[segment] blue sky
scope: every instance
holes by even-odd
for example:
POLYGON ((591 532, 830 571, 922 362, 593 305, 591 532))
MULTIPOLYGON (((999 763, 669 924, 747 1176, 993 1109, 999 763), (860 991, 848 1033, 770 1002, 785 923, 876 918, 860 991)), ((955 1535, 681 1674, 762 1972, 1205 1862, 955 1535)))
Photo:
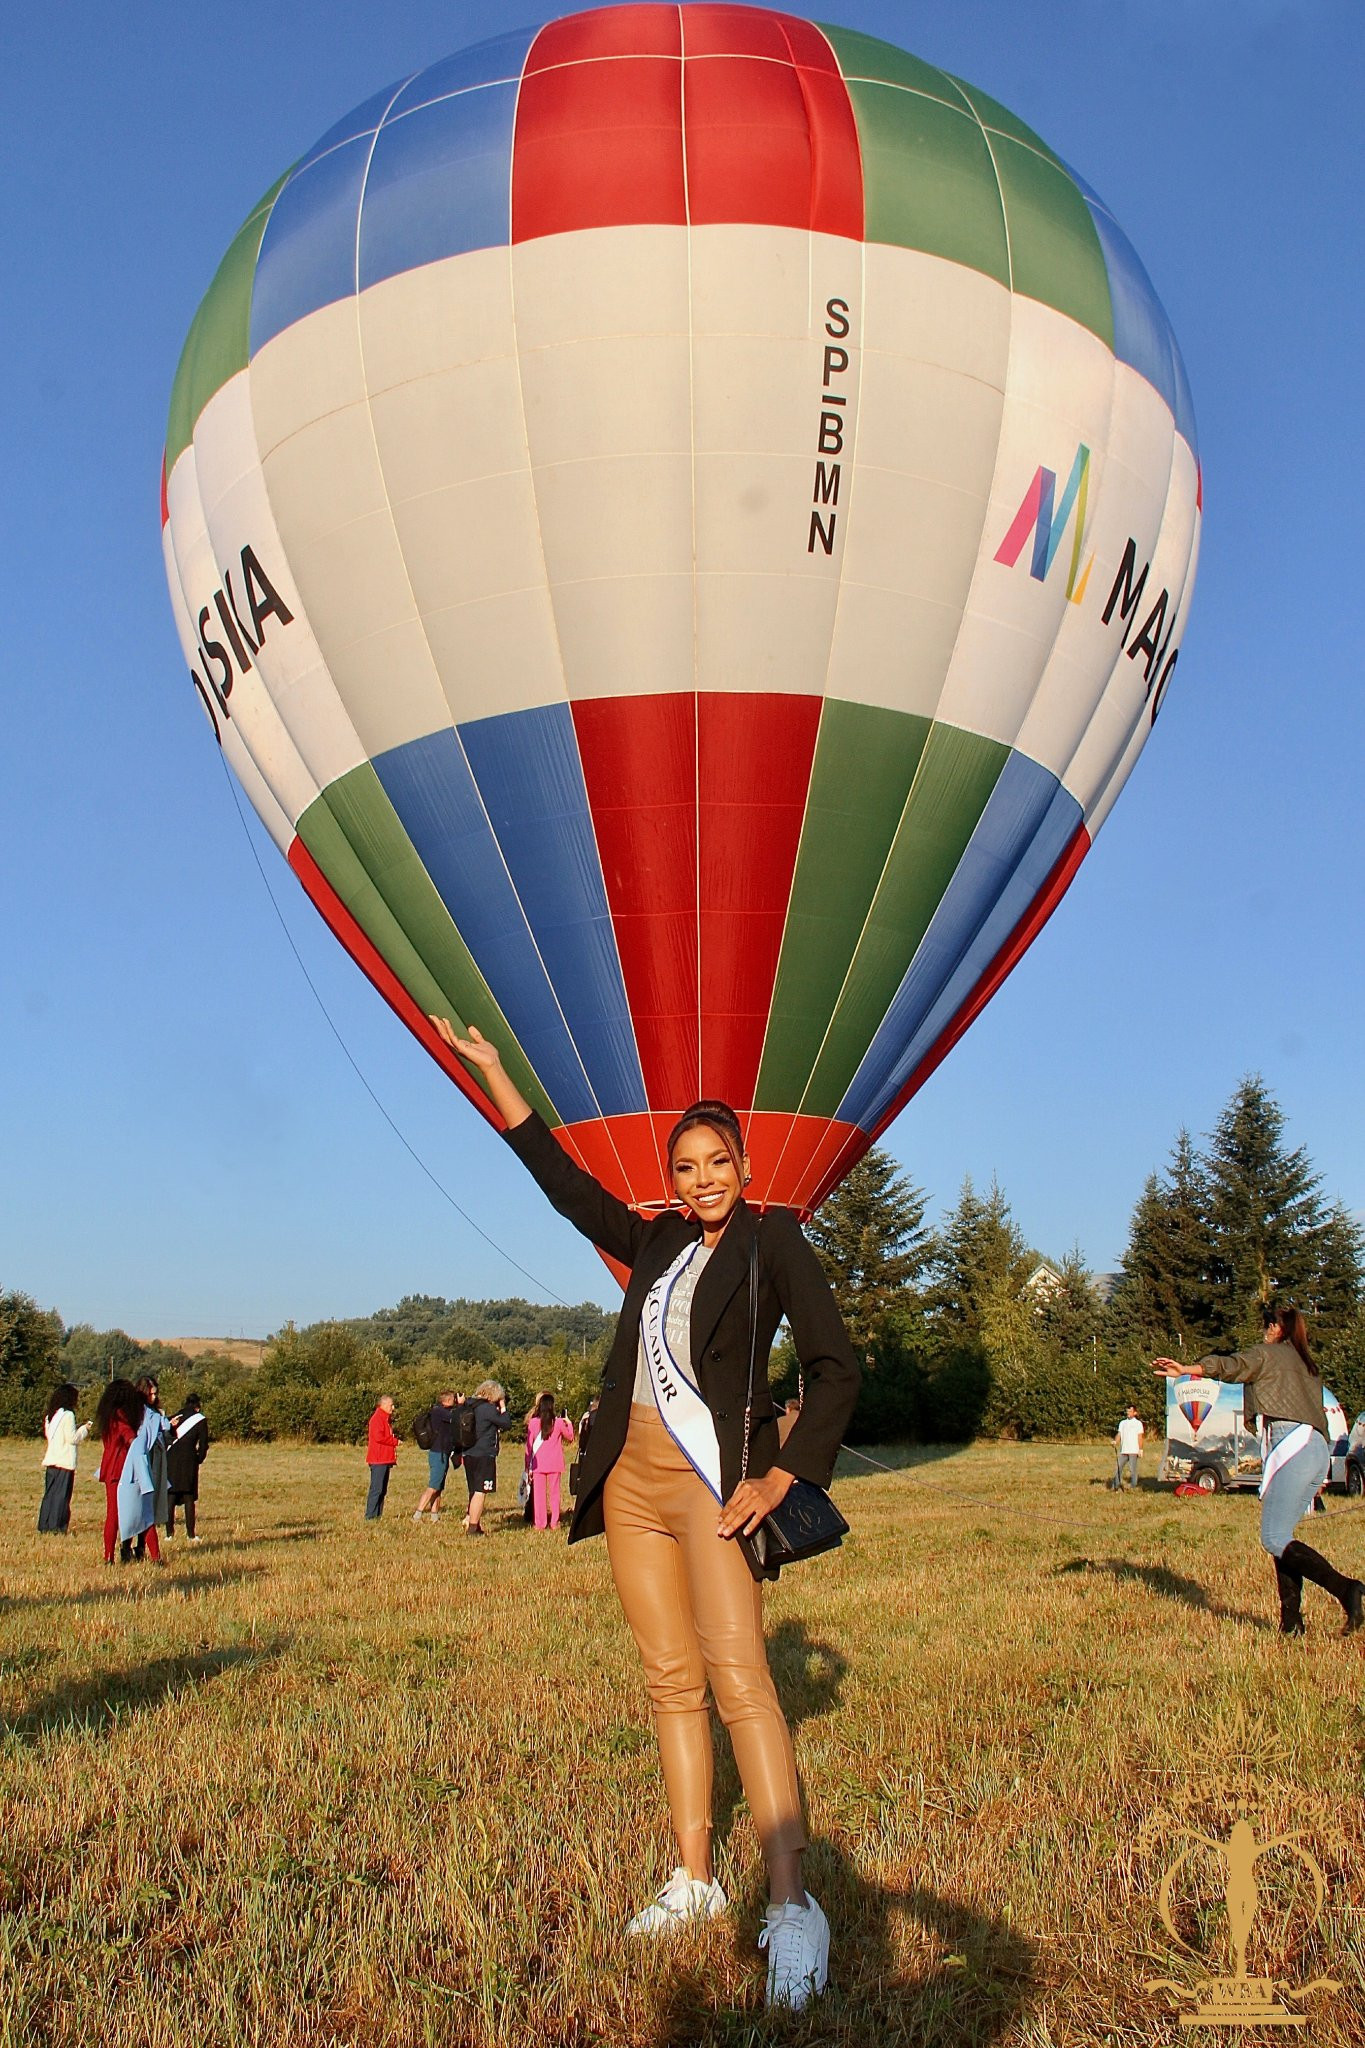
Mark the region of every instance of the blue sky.
MULTIPOLYGON (((535 13, 512 3, 210 7, 153 0, 122 10, 77 0, 56 13, 9 16, 0 66, 9 210, 0 845, 0 1279, 79 1319, 150 1335, 264 1333, 284 1321, 363 1312, 409 1292, 612 1299, 601 1264, 530 1192, 519 1170, 341 954, 254 823, 251 828, 295 943, 346 1046, 399 1127, 463 1206, 537 1278, 534 1287, 463 1224, 397 1140, 352 1072, 281 931, 175 642, 158 545, 158 474, 170 383, 189 320, 227 242, 255 198, 339 115, 388 81, 535 13)), ((1243 1072, 1261 1070, 1334 1195, 1365 1208, 1365 1114, 1358 1077, 1365 982, 1358 789, 1365 734, 1361 684, 1362 142, 1365 18, 1355 0, 1075 0, 921 0, 828 0, 822 15, 887 37, 983 87, 1027 119, 1109 202, 1144 259, 1183 346, 1199 421, 1206 512, 1199 586, 1175 684, 1153 739, 1061 910, 994 1002, 891 1131, 889 1143, 939 1211, 963 1179, 999 1177, 1028 1238, 1056 1256, 1076 1241, 1094 1267, 1116 1264, 1134 1198, 1182 1124, 1204 1133, 1243 1072)))

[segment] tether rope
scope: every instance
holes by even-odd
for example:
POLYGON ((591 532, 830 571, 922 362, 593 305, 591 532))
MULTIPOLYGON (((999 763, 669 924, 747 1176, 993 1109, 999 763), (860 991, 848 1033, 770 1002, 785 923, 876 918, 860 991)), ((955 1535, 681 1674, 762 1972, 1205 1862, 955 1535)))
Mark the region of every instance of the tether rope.
POLYGON ((374 1090, 347 1045, 311 975, 288 926, 246 820, 235 781, 225 758, 220 754, 223 771, 250 851, 284 935, 304 978, 344 1056, 377 1110, 417 1166, 466 1224, 503 1259, 549 1299, 568 1309, 573 1306, 513 1257, 469 1215, 416 1151, 374 1090))

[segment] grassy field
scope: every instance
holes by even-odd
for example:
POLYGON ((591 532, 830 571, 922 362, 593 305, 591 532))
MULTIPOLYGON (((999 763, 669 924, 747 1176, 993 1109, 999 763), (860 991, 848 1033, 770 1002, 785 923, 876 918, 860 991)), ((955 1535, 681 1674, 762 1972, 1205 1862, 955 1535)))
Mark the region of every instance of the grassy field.
MULTIPOLYGON (((1102 1486, 1113 1459, 1105 1449, 991 1446, 915 1457, 897 1475, 841 1476, 835 1490, 854 1530, 842 1553, 801 1567, 769 1597, 768 1628, 777 1681, 795 1728, 813 1845, 807 1879, 835 1929, 830 1991, 805 2016, 766 2017, 755 1937, 764 1892, 757 1843, 720 1733, 718 1864, 734 1910, 677 1946, 626 1944, 618 1929, 671 1866, 663 1796, 638 1667, 609 1582, 604 1548, 528 1531, 511 1513, 512 1459, 484 1543, 407 1519, 425 1461, 405 1451, 383 1523, 363 1525, 363 1455, 339 1448, 215 1448, 204 1473, 200 1546, 173 1543, 165 1570, 101 1566, 102 1492, 87 1448, 70 1539, 37 1538, 38 1447, 0 1444, 0 1710, 0 2048, 35 2042, 68 2048, 350 2048, 571 2048, 571 2044, 1011 2044, 1055 2048, 1240 2037, 1187 2033, 1143 1981, 1229 1970, 1219 1863, 1203 1851, 1186 1868, 1180 1929, 1203 1953, 1182 1958, 1157 1917, 1156 1896, 1182 1824, 1225 1839, 1241 1786, 1261 1838, 1303 1828, 1330 1886, 1320 1926, 1296 1861, 1282 1849, 1265 1858, 1250 1965, 1297 1984, 1325 1972, 1345 1988, 1310 2000, 1306 2039, 1327 2048, 1365 2043, 1365 1894, 1361 1858, 1364 1643, 1338 1639, 1339 1612, 1311 1589, 1307 1641, 1283 1643, 1271 1627, 1272 1571, 1256 1547, 1254 1499, 1178 1502, 1164 1489, 1118 1499, 1102 1486)), ((1342 1566, 1365 1575, 1365 1515, 1343 1511, 1307 1530, 1342 1566)))

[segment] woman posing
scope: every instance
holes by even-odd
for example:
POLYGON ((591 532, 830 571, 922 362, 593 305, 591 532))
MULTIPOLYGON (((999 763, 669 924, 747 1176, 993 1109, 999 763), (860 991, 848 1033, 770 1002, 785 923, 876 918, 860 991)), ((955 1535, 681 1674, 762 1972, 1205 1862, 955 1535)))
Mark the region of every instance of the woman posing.
POLYGON ((1303 1635, 1301 1599, 1304 1578, 1322 1587, 1342 1604, 1348 1635, 1365 1624, 1365 1583, 1338 1573, 1318 1551, 1292 1537, 1295 1526, 1310 1510, 1330 1468, 1330 1442, 1319 1370, 1311 1354, 1306 1320, 1295 1307, 1272 1303, 1263 1308, 1264 1340, 1249 1350, 1227 1356, 1208 1356, 1188 1368, 1167 1357, 1152 1361, 1156 1373, 1173 1380, 1192 1374, 1250 1387, 1261 1422, 1263 1466, 1260 1542, 1275 1562, 1282 1634, 1303 1635))
POLYGON ((69 1533, 71 1501, 77 1465, 77 1449, 91 1429, 88 1422, 77 1427, 74 1413, 79 1393, 73 1384, 64 1383, 56 1388, 47 1406, 44 1427, 46 1449, 42 1463, 45 1474, 45 1487, 37 1524, 40 1533, 69 1533))
POLYGON ((557 1529, 560 1523, 562 1496, 562 1481, 565 1468, 564 1445, 575 1441, 573 1425, 566 1417, 557 1415, 553 1393, 543 1392, 527 1423, 526 1465, 530 1477, 534 1525, 538 1529, 557 1529))
POLYGON ((792 1742, 767 1663, 759 1587, 734 1536, 754 1532, 798 1477, 826 1485, 859 1387, 858 1365, 828 1284, 792 1213, 776 1209, 760 1224, 741 1196, 749 1172, 737 1118, 723 1103, 701 1103, 686 1112, 670 1136, 667 1163, 680 1208, 647 1221, 571 1162, 503 1070, 497 1050, 475 1029, 459 1038, 447 1020, 433 1019, 445 1042, 478 1070, 507 1125, 506 1139, 560 1213, 632 1273, 604 1376, 600 1407, 582 1466, 570 1542, 605 1532, 614 1581, 645 1668, 680 1864, 664 1891, 628 1924, 631 1933, 654 1934, 724 1911, 727 1901, 711 1870, 712 1751, 706 1697, 708 1680, 731 1744, 767 1862, 771 1898, 759 1944, 768 1951, 768 2004, 800 2008, 826 1981, 830 1928, 802 1881, 805 1838, 792 1742), (806 1400, 777 1465, 778 1433, 764 1370, 756 1390, 745 1468, 745 1412, 750 1353, 750 1251, 758 1236, 757 1358, 765 1363, 778 1322, 787 1316, 806 1379, 806 1400))

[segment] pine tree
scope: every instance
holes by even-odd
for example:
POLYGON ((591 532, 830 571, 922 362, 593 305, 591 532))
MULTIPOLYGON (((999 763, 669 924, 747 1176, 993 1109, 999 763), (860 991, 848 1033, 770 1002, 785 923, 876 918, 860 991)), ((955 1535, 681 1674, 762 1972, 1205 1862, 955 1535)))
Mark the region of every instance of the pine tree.
POLYGON ((1017 1296, 1033 1263, 996 1180, 985 1199, 977 1195, 969 1175, 964 1180, 958 1203, 943 1229, 933 1263, 935 1277, 926 1302, 942 1337, 949 1339, 980 1335, 984 1304, 991 1293, 1017 1296))
POLYGON ((1304 1309, 1310 1320, 1315 1340, 1328 1353, 1340 1345, 1357 1326, 1365 1283, 1365 1244, 1361 1228, 1339 1200, 1331 1209, 1319 1235, 1317 1270, 1304 1309))
POLYGON ((1165 1176, 1150 1175, 1134 1212, 1113 1305, 1115 1327, 1180 1355, 1196 1356, 1207 1348, 1214 1335, 1212 1308, 1213 1238, 1208 1216, 1210 1197, 1207 1176, 1187 1130, 1181 1128, 1165 1176))
POLYGON ((1322 1264, 1329 1218, 1321 1193, 1321 1181, 1303 1148, 1286 1149, 1284 1115, 1257 1073, 1239 1083, 1211 1135, 1209 1158, 1209 1218, 1213 1233, 1212 1320, 1215 1342, 1231 1350, 1258 1339, 1261 1305, 1276 1294, 1308 1309, 1322 1264))
POLYGON ((926 1198, 901 1172, 892 1156, 880 1147, 873 1147, 818 1210, 807 1232, 833 1288, 856 1350, 861 1354, 879 1337, 893 1308, 903 1305, 906 1292, 913 1289, 932 1253, 934 1240, 924 1221, 926 1198))
POLYGON ((1059 1270, 1061 1284, 1047 1291, 1038 1304, 1037 1320, 1041 1335, 1063 1355, 1090 1357, 1099 1334, 1104 1313, 1092 1287, 1093 1276, 1076 1245, 1063 1261, 1059 1270))

